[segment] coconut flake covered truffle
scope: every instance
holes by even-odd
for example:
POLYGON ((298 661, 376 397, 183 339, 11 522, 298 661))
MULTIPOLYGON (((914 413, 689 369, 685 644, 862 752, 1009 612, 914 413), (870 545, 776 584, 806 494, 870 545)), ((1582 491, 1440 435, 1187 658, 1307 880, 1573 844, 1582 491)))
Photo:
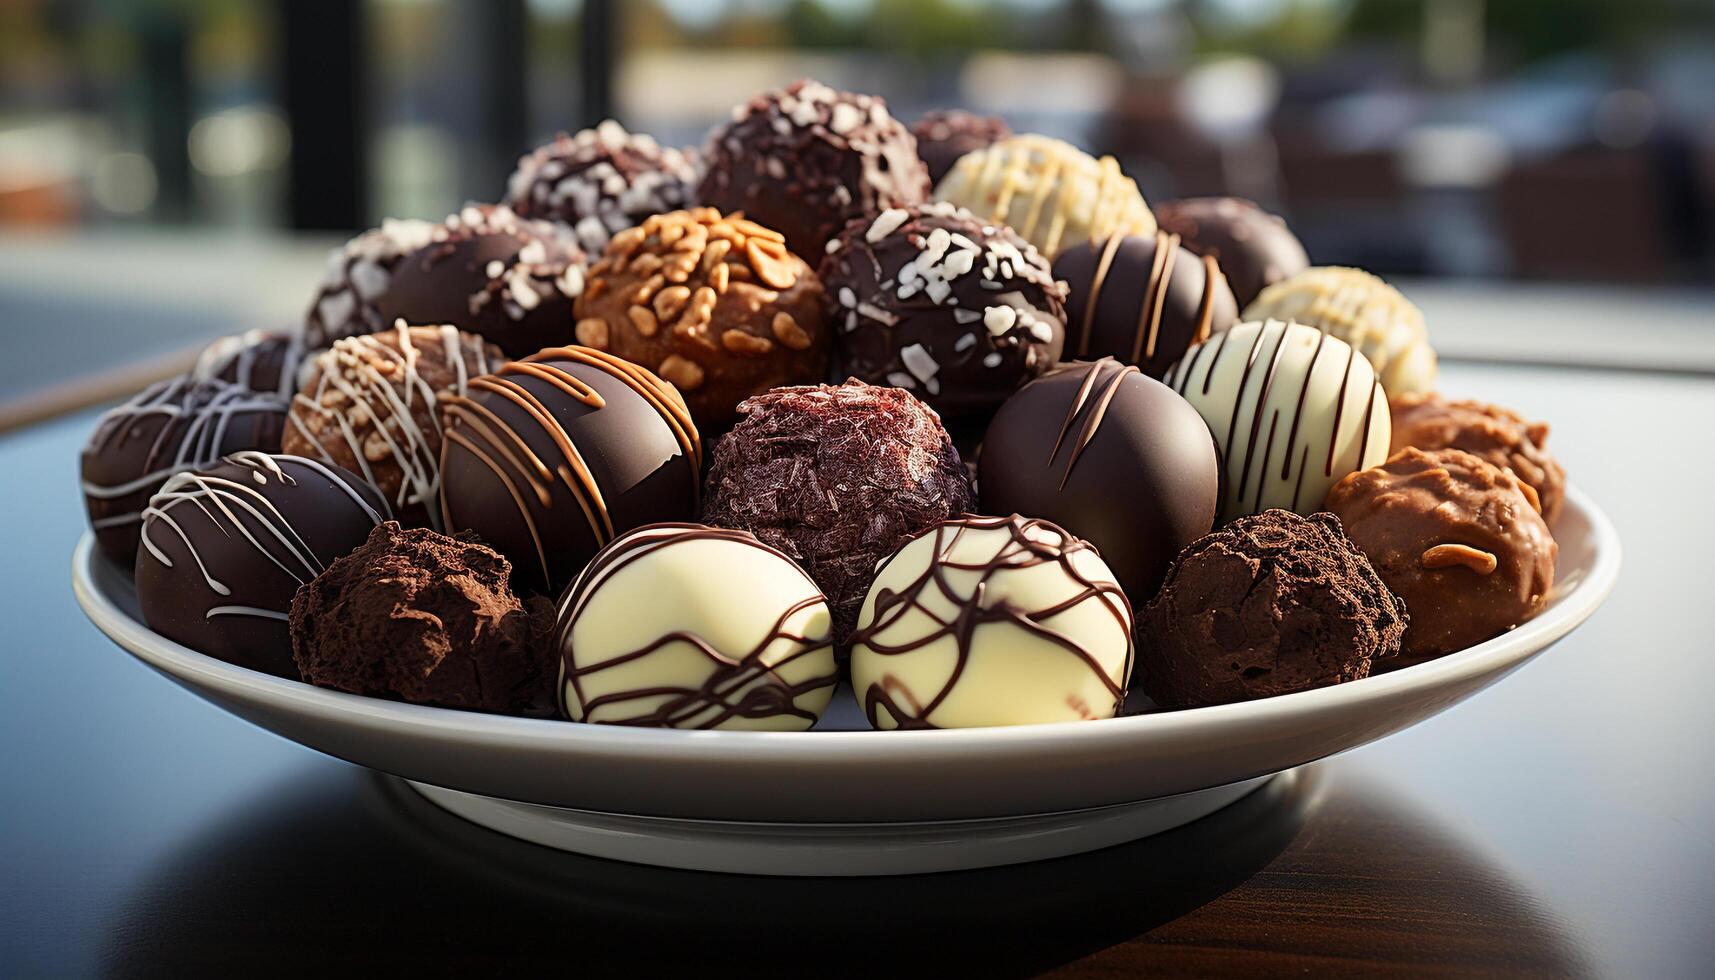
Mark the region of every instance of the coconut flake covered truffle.
POLYGON ((582 248, 591 254, 601 251, 613 234, 638 224, 651 215, 678 210, 687 206, 697 175, 693 154, 674 148, 660 146, 650 135, 630 133, 612 119, 572 136, 561 133, 553 140, 521 158, 508 183, 507 202, 520 216, 552 220, 572 227, 582 248))

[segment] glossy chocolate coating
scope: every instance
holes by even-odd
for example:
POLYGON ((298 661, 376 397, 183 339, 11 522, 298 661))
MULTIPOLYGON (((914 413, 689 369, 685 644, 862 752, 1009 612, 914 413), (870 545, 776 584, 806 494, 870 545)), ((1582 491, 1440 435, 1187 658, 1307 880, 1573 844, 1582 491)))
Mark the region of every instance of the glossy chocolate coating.
POLYGON ((962 110, 938 110, 924 114, 910 128, 917 140, 919 155, 926 165, 932 183, 938 183, 952 168, 959 158, 970 152, 984 148, 1012 135, 1011 127, 1000 117, 980 115, 962 110))
POLYGON ((1226 275, 1240 310, 1244 308, 1265 288, 1309 267, 1307 251, 1281 218, 1242 198, 1223 197, 1219 198, 1192 198, 1165 202, 1156 206, 1156 217, 1162 228, 1181 236, 1183 246, 1199 256, 1214 257, 1226 275))

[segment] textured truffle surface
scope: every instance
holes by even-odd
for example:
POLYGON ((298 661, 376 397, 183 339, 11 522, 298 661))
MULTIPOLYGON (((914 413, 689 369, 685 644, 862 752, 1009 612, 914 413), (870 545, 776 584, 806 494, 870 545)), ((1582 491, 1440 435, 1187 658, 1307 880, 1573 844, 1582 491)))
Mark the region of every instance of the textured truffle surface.
POLYGON ((571 136, 564 133, 521 158, 508 184, 507 202, 520 216, 553 220, 571 227, 585 251, 598 253, 615 233, 641 223, 646 217, 686 207, 697 175, 693 156, 676 148, 662 147, 647 134, 633 134, 611 119, 571 136))
POLYGON ((1327 512, 1304 516, 1277 509, 1239 519, 1192 544, 1178 557, 1159 594, 1139 614, 1139 659, 1137 684, 1161 706, 1181 708, 1227 703, 1300 691, 1363 678, 1369 674, 1374 661, 1397 654, 1408 622, 1405 603, 1390 592, 1362 552, 1343 534, 1338 519, 1327 512))
POLYGON ((1309 267, 1307 251, 1281 218, 1268 212, 1249 200, 1231 197, 1176 199, 1157 205, 1154 212, 1162 228, 1181 236, 1183 246, 1197 255, 1215 258, 1229 282, 1239 307, 1247 306, 1263 289, 1309 267))
POLYGON ((1511 470, 1538 498, 1540 514, 1552 526, 1564 506, 1565 474, 1560 462, 1545 448, 1550 429, 1548 423, 1529 421, 1510 409, 1471 400, 1451 401, 1436 393, 1400 395, 1389 402, 1394 416, 1392 452, 1411 446, 1426 451, 1447 448, 1459 449, 1482 458, 1496 466, 1511 470))
POLYGON ((324 278, 304 322, 303 333, 308 350, 325 348, 340 338, 376 332, 392 325, 377 305, 390 286, 394 271, 406 257, 429 244, 437 227, 431 222, 407 219, 388 219, 378 227, 364 232, 329 254, 324 278))
POLYGON ((202 351, 190 373, 199 381, 215 380, 233 384, 250 391, 275 394, 289 399, 295 391, 299 371, 308 352, 301 330, 252 330, 216 340, 202 351))
POLYGON ((554 677, 550 644, 553 608, 544 600, 527 607, 509 590, 510 563, 468 534, 451 537, 426 529, 404 529, 395 521, 376 526, 362 546, 331 564, 326 571, 298 590, 291 607, 290 625, 294 657, 305 681, 358 694, 448 707, 540 716, 552 714, 554 677))
POLYGON ((936 184, 949 172, 960 157, 1012 135, 1011 127, 999 117, 980 115, 962 110, 937 110, 924 114, 910 128, 918 143, 918 151, 928 170, 931 182, 936 184))

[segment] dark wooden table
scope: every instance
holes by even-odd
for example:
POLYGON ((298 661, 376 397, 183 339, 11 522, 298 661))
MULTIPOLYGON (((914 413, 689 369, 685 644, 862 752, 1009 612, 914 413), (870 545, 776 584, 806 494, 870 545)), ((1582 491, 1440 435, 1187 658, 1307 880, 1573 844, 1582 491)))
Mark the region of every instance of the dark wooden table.
POLYGON ((0 847, 0 976, 312 974, 363 968, 386 973, 670 976, 680 966, 694 975, 881 976, 1440 974, 1707 976, 1715 972, 1715 656, 1709 639, 1712 458, 1706 428, 1715 415, 1715 384, 1694 377, 1458 365, 1447 370, 1448 390, 1492 395, 1556 422, 1555 442, 1576 479, 1613 515, 1627 546, 1626 568, 1611 602, 1573 637, 1495 688, 1405 733, 1300 771, 1206 820, 1151 840, 1036 866, 910 879, 829 881, 749 879, 648 869, 559 854, 474 829, 425 805, 392 780, 324 757, 229 718, 130 660, 81 619, 66 584, 69 552, 83 522, 73 476, 87 414, 0 437, 0 847))

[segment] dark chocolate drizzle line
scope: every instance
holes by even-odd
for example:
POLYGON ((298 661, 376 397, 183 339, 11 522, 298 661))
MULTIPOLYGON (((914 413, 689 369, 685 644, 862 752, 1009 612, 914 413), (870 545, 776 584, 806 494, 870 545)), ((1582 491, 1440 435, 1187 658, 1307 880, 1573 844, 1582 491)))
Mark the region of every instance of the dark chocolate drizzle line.
MULTIPOLYGON (((1013 515, 1005 518, 965 517, 947 521, 927 533, 934 536, 934 555, 920 575, 899 592, 883 589, 877 593, 870 621, 854 632, 851 643, 879 656, 901 656, 923 649, 950 635, 956 643, 957 661, 944 686, 925 702, 889 673, 857 695, 872 726, 880 729, 880 709, 885 708, 899 729, 929 729, 938 727, 927 719, 945 702, 963 676, 972 654, 972 641, 978 626, 994 623, 1006 623, 1058 645, 1086 665, 1113 697, 1115 708, 1123 698, 1134 659, 1129 602, 1115 582, 1085 578, 1071 562, 1072 555, 1093 547, 1050 522, 1013 515), (1090 653, 1067 636, 1041 625, 1045 621, 1090 599, 1102 602, 1119 623, 1128 642, 1119 681, 1108 675, 1090 653), (1043 609, 1025 610, 1004 602, 985 608, 984 594, 988 580, 999 571, 1033 567, 1053 563, 1081 588, 1067 599, 1043 609), (948 558, 967 530, 993 530, 1005 528, 1011 539, 980 565, 955 563, 948 558), (881 639, 889 628, 913 611, 939 624, 939 628, 900 644, 887 644, 881 639), (980 577, 971 596, 961 595, 947 579, 947 571, 975 572, 980 577), (950 621, 939 617, 921 598, 931 588, 959 611, 950 621), (1059 536, 1059 546, 1033 540, 1027 532, 1038 527, 1059 536)), ((905 547, 877 568, 877 581, 905 547)))
POLYGON ((1066 436, 1085 405, 1101 374, 1110 366, 1116 370, 1110 376, 1090 413, 1085 418, 1074 447, 1068 458, 1059 483, 1059 489, 1064 490, 1078 459, 1095 437, 1110 405, 1128 374, 1142 372, 1134 365, 1122 365, 1110 357, 1105 357, 1090 365, 1063 422, 1049 457, 1049 464, 1057 456, 1066 436))

